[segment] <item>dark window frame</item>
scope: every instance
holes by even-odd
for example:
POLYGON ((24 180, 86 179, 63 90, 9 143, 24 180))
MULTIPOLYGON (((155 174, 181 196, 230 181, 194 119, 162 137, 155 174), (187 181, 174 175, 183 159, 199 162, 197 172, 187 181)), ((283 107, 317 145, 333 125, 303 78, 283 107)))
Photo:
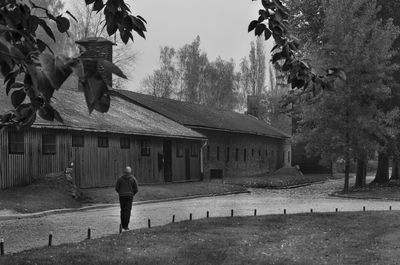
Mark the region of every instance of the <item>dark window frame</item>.
POLYGON ((235 161, 239 161, 239 148, 236 148, 235 151, 235 161))
POLYGON ((150 156, 151 152, 151 140, 149 139, 142 139, 141 142, 141 156, 150 156))
POLYGON ((220 149, 218 145, 217 147, 216 154, 216 158, 218 162, 220 159, 220 149))
POLYGON ((130 138, 129 136, 121 136, 120 139, 120 149, 130 149, 131 145, 130 138))
POLYGON ((230 147, 227 147, 226 150, 226 162, 229 162, 230 158, 230 147))
POLYGON ((197 143, 191 143, 191 157, 198 157, 199 153, 199 148, 197 143))
POLYGON ((42 137, 42 154, 45 155, 55 155, 57 151, 57 145, 56 134, 43 134, 42 137))
POLYGON ((25 152, 25 137, 23 132, 21 131, 9 131, 8 134, 8 153, 11 154, 23 155, 25 152), (15 138, 19 138, 18 141, 14 141, 18 139, 15 138), (21 140, 22 138, 22 142, 21 140))
POLYGON ((176 145, 176 157, 180 158, 184 156, 184 147, 182 142, 177 142, 176 145))
POLYGON ((72 134, 72 147, 84 147, 84 135, 80 134, 72 134))
POLYGON ((97 136, 97 147, 100 148, 108 148, 109 146, 109 141, 108 136, 97 136))
POLYGON ((245 161, 246 163, 247 159, 247 150, 245 147, 243 150, 243 161, 245 161))

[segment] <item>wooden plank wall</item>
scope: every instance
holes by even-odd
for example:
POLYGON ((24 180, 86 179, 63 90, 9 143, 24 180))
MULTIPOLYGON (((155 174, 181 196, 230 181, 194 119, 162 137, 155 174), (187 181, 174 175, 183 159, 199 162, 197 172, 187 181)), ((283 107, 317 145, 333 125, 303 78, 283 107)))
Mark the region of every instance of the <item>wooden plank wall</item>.
POLYGON ((210 149, 210 159, 207 159, 207 147, 204 148, 203 156, 204 162, 204 173, 206 178, 210 178, 210 169, 222 169, 224 173, 224 177, 234 177, 255 175, 274 171, 283 165, 282 161, 282 153, 284 142, 281 140, 272 138, 246 134, 223 132, 216 132, 205 130, 199 130, 199 132, 207 136, 208 140, 208 145, 210 149), (239 158, 237 162, 235 159, 235 151, 237 147, 239 150, 239 158), (227 147, 229 147, 229 161, 227 161, 226 155, 227 147), (219 147, 219 161, 217 158, 217 147, 219 147), (244 149, 246 149, 246 161, 244 161, 244 149), (254 150, 254 157, 252 154, 252 150, 254 150), (261 156, 259 156, 259 149, 261 152, 261 156), (268 153, 266 156, 266 149, 268 153))
POLYGON ((177 140, 179 141, 174 140, 172 143, 172 182, 181 182, 186 181, 186 175, 185 154, 185 150, 187 147, 190 151, 191 144, 194 143, 197 145, 198 155, 193 157, 190 152, 190 180, 200 180, 200 150, 201 142, 196 142, 185 140, 187 141, 177 140), (183 156, 178 158, 176 154, 177 150, 177 146, 178 142, 182 143, 183 147, 183 156))
MULTIPOLYGON (((25 153, 21 155, 8 154, 8 132, 3 132, 0 136, 0 189, 30 184, 34 178, 50 173, 63 171, 70 163, 74 161, 74 174, 77 185, 83 188, 113 186, 116 180, 127 164, 132 167, 134 173, 140 184, 164 183, 163 170, 159 170, 158 161, 158 154, 163 154, 163 138, 153 137, 130 136, 130 149, 120 149, 120 134, 84 133, 84 147, 72 147, 72 132, 56 130, 46 130, 30 129, 25 131, 25 153), (53 155, 42 155, 42 136, 43 132, 56 133, 57 152, 53 155), (141 156, 141 139, 149 139, 151 148, 150 156, 141 156), (109 136, 109 148, 103 148, 98 147, 97 136, 109 136)), ((172 167, 173 181, 185 181, 185 160, 176 157, 176 141, 172 139, 172 167)), ((191 179, 199 179, 200 173, 200 157, 191 157, 191 179)), ((184 140, 185 146, 190 147, 191 141, 184 140)))

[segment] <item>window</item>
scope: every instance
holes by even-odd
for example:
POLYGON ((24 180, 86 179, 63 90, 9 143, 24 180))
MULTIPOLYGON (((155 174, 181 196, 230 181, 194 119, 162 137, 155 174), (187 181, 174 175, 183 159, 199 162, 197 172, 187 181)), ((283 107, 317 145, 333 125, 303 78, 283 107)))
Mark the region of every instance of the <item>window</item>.
POLYGON ((228 162, 230 158, 230 149, 231 148, 227 147, 226 152, 226 161, 228 162))
POLYGON ((130 149, 130 138, 128 137, 120 137, 120 148, 123 149, 130 149))
POLYGON ((177 142, 176 149, 176 157, 183 157, 183 143, 181 142, 177 142))
POLYGON ((247 152, 246 147, 243 151, 243 157, 244 155, 243 160, 246 161, 247 159, 247 152))
POLYGON ((79 134, 75 135, 72 135, 72 147, 83 147, 84 145, 84 136, 82 135, 78 135, 79 134))
POLYGON ((42 154, 49 155, 57 154, 56 153, 56 135, 54 134, 46 134, 42 135, 42 154))
POLYGON ((197 143, 192 143, 191 146, 191 156, 193 157, 197 157, 199 152, 197 143))
POLYGON ((217 157, 217 161, 219 161, 220 157, 220 149, 218 145, 217 148, 217 155, 216 153, 217 157))
POLYGON ((8 134, 8 142, 9 154, 24 154, 24 133, 19 131, 9 131, 8 134))
POLYGON ((235 160, 238 161, 239 159, 239 150, 237 147, 235 150, 235 160))
POLYGON ((101 148, 108 148, 109 145, 108 138, 107 136, 98 136, 98 147, 101 148))
POLYGON ((208 144, 207 149, 207 159, 209 162, 210 158, 210 147, 208 144))
POLYGON ((150 140, 142 140, 141 143, 141 155, 144 156, 150 156, 151 149, 150 144, 151 144, 150 140))

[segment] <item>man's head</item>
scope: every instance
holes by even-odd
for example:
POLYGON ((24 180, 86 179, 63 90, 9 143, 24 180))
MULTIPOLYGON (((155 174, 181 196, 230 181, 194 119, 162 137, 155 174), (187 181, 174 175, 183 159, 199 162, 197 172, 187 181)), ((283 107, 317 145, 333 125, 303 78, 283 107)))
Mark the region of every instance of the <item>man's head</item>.
POLYGON ((128 167, 125 167, 124 172, 126 174, 131 174, 132 172, 132 170, 130 166, 126 166, 128 167))

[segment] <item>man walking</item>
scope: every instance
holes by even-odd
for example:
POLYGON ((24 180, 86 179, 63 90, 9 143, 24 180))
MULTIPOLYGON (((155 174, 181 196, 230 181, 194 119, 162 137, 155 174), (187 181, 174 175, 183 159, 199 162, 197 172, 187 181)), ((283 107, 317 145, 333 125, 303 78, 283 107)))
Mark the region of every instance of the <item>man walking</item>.
POLYGON ((138 191, 137 181, 133 175, 131 167, 127 166, 124 170, 124 174, 118 178, 116 183, 115 188, 119 195, 120 206, 121 210, 121 225, 124 230, 129 230, 128 226, 129 224, 131 212, 133 197, 138 191))

